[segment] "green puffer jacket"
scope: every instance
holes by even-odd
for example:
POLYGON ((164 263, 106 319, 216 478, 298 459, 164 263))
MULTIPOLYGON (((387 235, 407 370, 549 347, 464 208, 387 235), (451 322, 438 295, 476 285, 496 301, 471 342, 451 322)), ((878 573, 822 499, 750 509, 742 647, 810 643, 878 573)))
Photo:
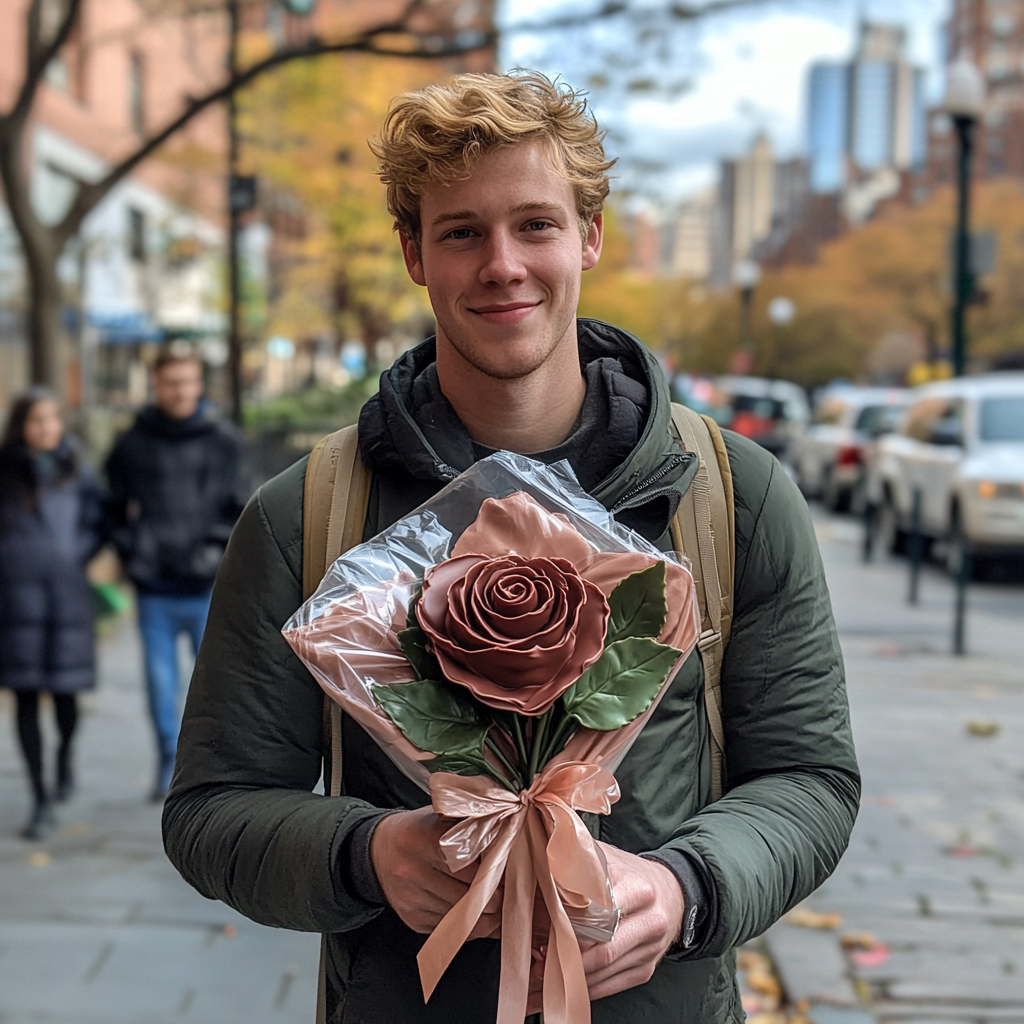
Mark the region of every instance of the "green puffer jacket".
MULTIPOLYGON (((718 886, 718 923, 692 959, 662 961, 649 983, 592 1004, 594 1024, 725 1024, 744 1020, 734 978, 734 947, 762 932, 830 875, 846 846, 859 803, 859 780, 850 731, 842 661, 819 554, 805 503, 774 457, 737 435, 725 432, 735 488, 736 548, 734 620, 723 668, 728 793, 709 804, 710 762, 699 656, 692 655, 616 774, 623 796, 599 825, 599 838, 631 852, 673 848, 701 856, 718 886)), ((487 1024, 495 1019, 499 943, 480 939, 465 945, 425 1008, 414 958, 424 938, 408 930, 391 910, 361 901, 343 876, 346 836, 380 808, 421 806, 427 800, 352 721, 345 721, 344 796, 332 799, 312 794, 321 773, 323 693, 281 637, 280 628, 301 602, 303 461, 263 486, 251 500, 233 534, 214 589, 211 613, 188 696, 176 774, 163 814, 168 857, 192 886, 268 926, 329 933, 328 1020, 333 1024, 487 1024)), ((641 370, 652 399, 648 419, 628 464, 593 492, 608 508, 647 483, 663 490, 666 460, 679 454, 669 434, 669 400, 662 374, 638 341, 603 325, 581 321, 581 356, 586 344, 625 351, 641 370)), ((365 533, 371 537, 443 485, 380 472, 375 475, 365 533)), ((692 474, 684 473, 675 486, 685 489, 692 474)))

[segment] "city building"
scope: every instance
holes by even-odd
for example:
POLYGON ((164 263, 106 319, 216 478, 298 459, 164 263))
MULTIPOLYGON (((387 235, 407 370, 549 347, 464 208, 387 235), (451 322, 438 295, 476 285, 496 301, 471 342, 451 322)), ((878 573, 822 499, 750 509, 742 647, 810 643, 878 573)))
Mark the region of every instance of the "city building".
MULTIPOLYGON (((1024 180, 1024 0, 956 0, 946 31, 946 49, 949 62, 964 55, 980 69, 985 79, 987 95, 984 114, 976 127, 974 173, 979 180, 1008 176, 1024 180)), ((949 118, 940 108, 930 112, 928 126, 928 164, 922 176, 925 187, 931 189, 955 181, 957 145, 949 118)))
POLYGON ((672 234, 670 246, 670 267, 672 275, 696 281, 707 281, 711 271, 711 249, 713 222, 716 196, 714 190, 707 190, 692 197, 683 203, 671 228, 672 234))
POLYGON ((742 261, 751 260, 761 263, 775 263, 791 235, 802 225, 811 195, 809 184, 809 164, 801 157, 776 161, 768 136, 761 132, 754 140, 748 153, 738 158, 723 160, 720 164, 718 189, 709 224, 710 249, 708 278, 717 288, 731 285, 735 266, 742 261))
POLYGON ((856 221, 869 214, 880 193, 883 198, 899 188, 899 175, 922 165, 926 154, 926 126, 923 71, 911 65, 906 56, 906 31, 903 27, 866 22, 861 24, 857 50, 850 62, 819 62, 811 66, 808 83, 807 147, 811 189, 820 194, 852 189, 851 220, 856 221))

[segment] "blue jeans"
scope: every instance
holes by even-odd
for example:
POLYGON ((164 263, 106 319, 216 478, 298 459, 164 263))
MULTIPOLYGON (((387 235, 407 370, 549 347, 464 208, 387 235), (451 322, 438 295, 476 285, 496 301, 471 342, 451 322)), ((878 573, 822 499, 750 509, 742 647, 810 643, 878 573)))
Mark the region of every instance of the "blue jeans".
POLYGON ((177 636, 184 632, 191 638, 194 654, 198 653, 210 606, 210 593, 194 596, 139 594, 137 599, 139 627, 143 642, 148 702, 162 763, 172 762, 176 751, 180 723, 179 692, 179 667, 177 651, 177 636))

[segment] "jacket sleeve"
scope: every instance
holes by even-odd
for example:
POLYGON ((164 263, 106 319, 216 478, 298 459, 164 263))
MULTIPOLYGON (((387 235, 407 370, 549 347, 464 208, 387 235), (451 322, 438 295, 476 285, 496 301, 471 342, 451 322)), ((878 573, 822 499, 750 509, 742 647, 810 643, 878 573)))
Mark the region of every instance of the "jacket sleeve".
POLYGON ((105 463, 104 472, 107 484, 103 505, 104 533, 113 544, 123 564, 130 560, 133 541, 133 531, 128 521, 127 511, 130 495, 130 483, 128 471, 127 442, 127 435, 122 435, 115 444, 105 463))
POLYGON ((241 435, 231 427, 221 425, 221 442, 224 446, 226 469, 223 479, 217 521, 210 526, 210 539, 220 539, 222 545, 226 543, 236 522, 241 514, 252 491, 247 455, 241 435))
POLYGON ((721 674, 729 792, 680 826, 668 847, 701 857, 717 886, 718 922, 691 957, 715 956, 759 934, 822 883, 835 868, 848 843, 859 803, 860 782, 852 741, 842 658, 816 539, 804 499, 777 462, 741 439, 730 438, 729 450, 736 487, 736 554, 734 619, 721 674))
POLYGON ((107 541, 107 534, 104 516, 104 496, 94 472, 89 466, 83 464, 79 472, 78 486, 80 499, 79 518, 80 558, 83 564, 89 561, 107 541))
POLYGON ((215 582, 210 615, 189 691, 179 743, 175 777, 165 805, 163 824, 166 853, 187 881, 207 897, 220 899, 256 922, 297 930, 338 932, 361 926, 381 909, 360 899, 339 867, 347 859, 346 840, 362 821, 379 815, 379 810, 351 797, 329 798, 313 794, 322 766, 322 691, 282 638, 280 628, 301 603, 301 508, 294 508, 288 516, 267 515, 269 506, 301 502, 303 462, 261 489, 247 505, 232 536, 215 582), (276 535, 274 526, 284 519, 287 536, 276 535))

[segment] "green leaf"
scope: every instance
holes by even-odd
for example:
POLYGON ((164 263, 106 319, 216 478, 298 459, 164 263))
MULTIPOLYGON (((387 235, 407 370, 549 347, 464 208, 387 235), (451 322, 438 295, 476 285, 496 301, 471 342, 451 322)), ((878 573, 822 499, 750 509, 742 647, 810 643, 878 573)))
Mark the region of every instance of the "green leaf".
POLYGON ((466 776, 485 775, 491 775, 493 770, 482 756, 476 757, 469 754, 453 754, 449 755, 442 755, 430 760, 421 762, 426 769, 432 773, 437 772, 447 772, 453 774, 466 776))
POLYGON ((397 633, 397 637, 404 655, 411 664, 418 679, 427 680, 443 680, 443 674, 436 658, 427 648, 428 639, 426 634, 417 624, 397 633))
POLYGON ((471 704, 451 685, 431 680, 421 680, 415 682, 391 686, 373 685, 373 693, 391 719, 414 745, 425 751, 437 754, 474 754, 481 751, 488 726, 482 722, 471 704))
POLYGON ((665 625, 668 612, 666 598, 666 564, 660 560, 646 569, 628 576, 614 589, 609 597, 610 614, 605 641, 605 646, 632 637, 658 637, 665 625))
POLYGON ((567 712, 584 727, 604 731, 614 730, 630 722, 644 712, 654 700, 680 655, 679 651, 648 638, 631 638, 609 644, 598 661, 591 665, 563 696, 567 712))

